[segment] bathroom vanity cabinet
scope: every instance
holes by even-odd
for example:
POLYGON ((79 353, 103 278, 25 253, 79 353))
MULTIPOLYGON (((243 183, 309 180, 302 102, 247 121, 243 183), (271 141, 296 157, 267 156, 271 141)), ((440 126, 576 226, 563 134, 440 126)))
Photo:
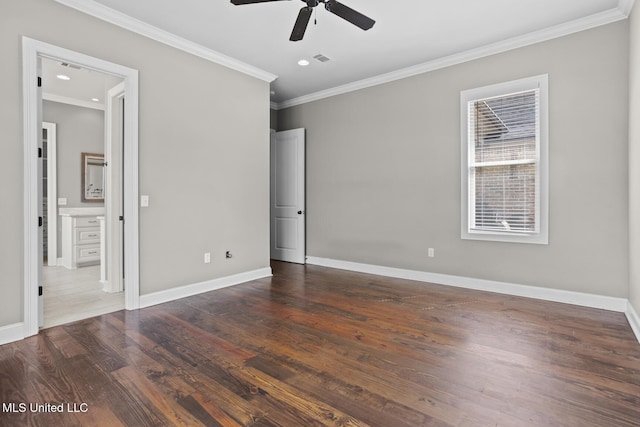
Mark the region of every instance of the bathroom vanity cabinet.
POLYGON ((96 265, 100 263, 100 223, 97 215, 86 213, 65 214, 61 212, 62 224, 62 265, 69 269, 73 269, 84 266, 91 265, 96 265))

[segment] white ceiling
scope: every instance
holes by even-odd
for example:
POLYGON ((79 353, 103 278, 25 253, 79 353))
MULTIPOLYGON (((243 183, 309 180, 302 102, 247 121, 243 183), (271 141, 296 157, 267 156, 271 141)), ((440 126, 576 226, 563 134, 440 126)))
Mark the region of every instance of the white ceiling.
POLYGON ((340 0, 345 4, 376 20, 374 27, 365 32, 325 10, 322 4, 317 7, 303 40, 296 43, 288 40, 299 10, 306 4, 299 0, 281 1, 235 6, 228 0, 97 0, 56 0, 82 10, 88 4, 97 3, 174 35, 278 76, 271 84, 272 101, 280 106, 340 87, 412 67, 419 70, 429 64, 446 63, 447 58, 469 58, 482 52, 491 53, 626 18, 633 4, 633 0, 400 0, 340 0), (311 58, 318 53, 327 56, 332 61, 321 63, 311 58), (297 66, 297 61, 304 58, 312 63, 306 67, 297 66), (315 16, 318 25, 312 25, 315 16))
POLYGON ((63 63, 49 59, 43 57, 42 62, 42 81, 43 99, 66 103, 98 109, 104 109, 105 97, 107 91, 123 80, 110 75, 79 67, 74 64, 69 64, 63 63), (69 76, 70 80, 62 80, 57 77, 59 75, 69 76))

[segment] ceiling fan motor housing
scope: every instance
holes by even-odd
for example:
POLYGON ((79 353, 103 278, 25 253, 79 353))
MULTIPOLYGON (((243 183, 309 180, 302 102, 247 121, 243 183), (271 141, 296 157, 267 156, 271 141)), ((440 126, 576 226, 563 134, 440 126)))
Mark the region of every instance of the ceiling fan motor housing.
MULTIPOLYGON (((307 4, 300 10, 290 38, 291 41, 297 41, 302 40, 312 14, 313 9, 321 3, 325 3, 325 9, 335 15, 366 31, 375 25, 375 20, 374 20, 351 8, 343 4, 336 0, 300 0, 307 4)), ((230 0, 233 5, 242 5, 278 1, 284 0, 230 0)))

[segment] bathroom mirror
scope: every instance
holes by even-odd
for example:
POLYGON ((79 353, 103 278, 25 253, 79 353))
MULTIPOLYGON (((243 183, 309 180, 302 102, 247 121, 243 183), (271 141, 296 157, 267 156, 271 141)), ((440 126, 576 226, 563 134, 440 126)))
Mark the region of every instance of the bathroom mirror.
POLYGON ((85 153, 81 153, 82 159, 82 170, 81 174, 82 184, 82 195, 81 200, 84 202, 104 202, 104 169, 105 163, 103 154, 85 153))

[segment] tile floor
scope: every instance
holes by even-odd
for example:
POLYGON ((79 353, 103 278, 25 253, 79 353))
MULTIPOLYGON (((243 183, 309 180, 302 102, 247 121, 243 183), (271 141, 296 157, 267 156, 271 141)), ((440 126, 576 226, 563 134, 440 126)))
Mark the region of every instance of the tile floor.
POLYGON ((124 292, 118 293, 107 293, 102 290, 103 286, 100 282, 100 266, 96 265, 70 270, 60 266, 55 267, 43 266, 43 280, 44 314, 43 328, 46 328, 124 309, 124 292))

